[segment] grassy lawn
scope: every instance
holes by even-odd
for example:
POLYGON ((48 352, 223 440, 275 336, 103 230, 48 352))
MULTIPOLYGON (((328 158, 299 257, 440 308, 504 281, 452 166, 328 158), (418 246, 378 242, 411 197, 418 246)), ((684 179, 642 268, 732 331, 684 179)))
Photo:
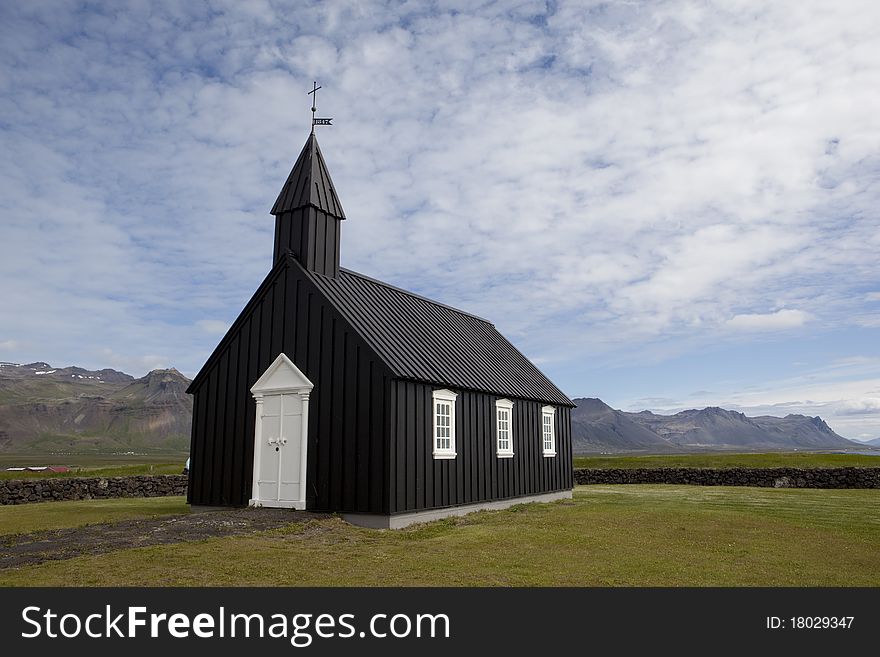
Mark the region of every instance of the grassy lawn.
POLYGON ((807 453, 803 452, 781 452, 748 454, 722 453, 663 455, 591 456, 575 456, 573 465, 577 468, 628 468, 687 467, 710 468, 752 467, 800 467, 804 468, 819 467, 880 467, 880 452, 876 455, 807 453))
POLYGON ((81 501, 52 502, 7 506, 0 506, 0 535, 82 526, 89 524, 184 513, 189 513, 189 508, 184 497, 157 497, 155 498, 127 498, 81 501))
POLYGON ((498 586, 617 585, 698 586, 730 585, 801 586, 880 585, 880 491, 736 488, 647 485, 578 487, 572 501, 517 506, 505 511, 484 512, 396 531, 367 530, 350 526, 337 518, 311 521, 252 536, 209 539, 203 542, 142 548, 0 571, 0 584, 7 585, 465 585, 498 586))
POLYGON ((185 457, 181 461, 173 463, 127 464, 113 465, 95 465, 73 466, 69 472, 63 473, 53 473, 42 471, 35 472, 31 471, 0 471, 0 480, 15 479, 20 479, 70 477, 107 477, 150 474, 182 474, 185 457))
POLYGON ((36 452, 0 452, 0 467, 38 465, 61 465, 85 467, 98 467, 166 463, 178 463, 182 465, 188 456, 187 452, 170 451, 158 452, 151 453, 125 454, 107 453, 58 453, 36 452))

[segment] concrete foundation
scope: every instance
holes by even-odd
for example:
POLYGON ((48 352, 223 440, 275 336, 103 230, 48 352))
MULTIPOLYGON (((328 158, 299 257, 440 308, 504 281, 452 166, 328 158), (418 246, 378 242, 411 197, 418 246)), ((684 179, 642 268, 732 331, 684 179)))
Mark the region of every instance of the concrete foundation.
POLYGON ((572 498, 572 490, 555 492, 459 506, 389 515, 367 514, 342 514, 343 519, 352 524, 365 527, 380 529, 400 529, 413 524, 428 522, 452 516, 462 516, 476 511, 487 510, 500 510, 519 504, 538 502, 542 503, 572 498))

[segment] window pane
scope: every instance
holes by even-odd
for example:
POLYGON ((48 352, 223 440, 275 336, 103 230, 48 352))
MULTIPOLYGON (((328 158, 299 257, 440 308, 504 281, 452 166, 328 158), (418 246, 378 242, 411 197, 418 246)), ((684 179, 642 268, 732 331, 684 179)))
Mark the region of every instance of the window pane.
POLYGON ((545 452, 552 452, 554 448, 553 431, 553 420, 552 415, 546 413, 543 417, 543 448, 545 452))
POLYGON ((497 451, 510 453, 512 448, 511 444, 510 425, 510 410, 505 408, 496 407, 497 445, 497 451))
POLYGON ((435 416, 434 419, 434 441, 435 451, 443 451, 451 453, 453 450, 452 437, 453 433, 452 426, 452 415, 454 404, 448 401, 434 399, 435 416))

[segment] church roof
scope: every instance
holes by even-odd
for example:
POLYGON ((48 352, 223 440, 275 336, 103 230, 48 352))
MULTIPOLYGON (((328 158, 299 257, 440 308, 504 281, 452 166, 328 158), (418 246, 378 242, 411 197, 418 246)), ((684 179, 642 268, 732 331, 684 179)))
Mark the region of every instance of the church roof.
POLYGON ((290 256, 289 261, 304 272, 398 377, 453 387, 471 389, 500 395, 541 401, 568 406, 575 404, 486 320, 344 268, 336 278, 310 272, 290 256))
POLYGON ((312 133, 305 144, 290 173, 270 213, 276 215, 306 206, 311 206, 340 219, 345 219, 345 215, 314 133, 312 133))

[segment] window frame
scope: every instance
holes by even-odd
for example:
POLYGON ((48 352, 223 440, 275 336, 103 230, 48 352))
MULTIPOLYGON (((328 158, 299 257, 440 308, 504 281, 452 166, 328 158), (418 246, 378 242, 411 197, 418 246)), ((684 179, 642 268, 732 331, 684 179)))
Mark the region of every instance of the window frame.
POLYGON ((495 399, 495 456, 500 459, 509 459, 513 458, 513 402, 508 399, 495 399), (507 449, 501 448, 501 418, 499 417, 502 411, 507 412, 507 449))
POLYGON ((557 456, 556 443, 555 419, 556 407, 547 405, 542 407, 542 413, 540 433, 542 450, 543 457, 553 457, 557 456), (548 417, 550 421, 550 447, 548 450, 545 432, 545 421, 548 417))
POLYGON ((513 410, 514 402, 505 398, 495 400, 495 428, 496 458, 510 458, 514 457, 513 410), (500 415, 504 411, 507 415, 507 439, 508 447, 505 449, 501 447, 501 440, 500 415))
POLYGON ((441 389, 432 391, 432 403, 431 407, 432 421, 432 454, 434 459, 453 459, 457 457, 456 446, 456 401, 458 394, 446 389, 441 389), (448 438, 445 436, 438 437, 438 417, 439 415, 437 407, 438 403, 444 404, 448 404, 449 408, 449 440, 450 444, 448 448, 438 448, 438 438, 448 438))

